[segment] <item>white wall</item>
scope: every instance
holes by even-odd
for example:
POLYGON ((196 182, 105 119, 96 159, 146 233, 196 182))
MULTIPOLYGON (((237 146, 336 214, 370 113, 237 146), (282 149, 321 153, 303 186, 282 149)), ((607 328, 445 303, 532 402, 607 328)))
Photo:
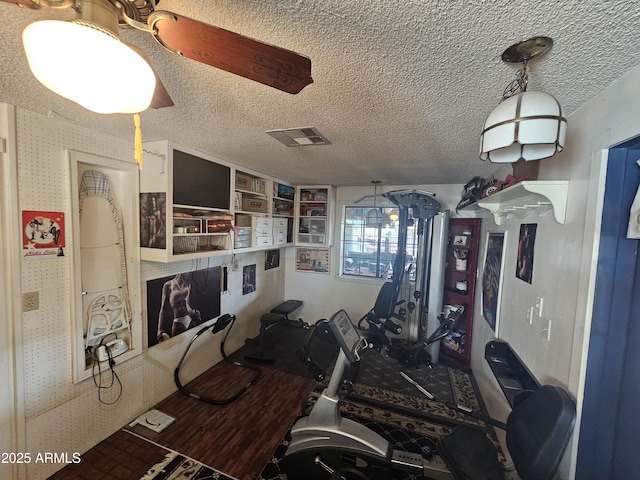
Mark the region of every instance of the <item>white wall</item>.
MULTIPOLYGON (((510 237, 507 244, 505 281, 502 299, 500 337, 510 343, 541 383, 547 383, 565 387, 577 398, 578 418, 574 438, 579 430, 590 327, 602 202, 606 149, 640 134, 640 68, 636 68, 570 116, 567 142, 564 152, 551 159, 542 161, 539 179, 570 180, 566 224, 560 225, 549 216, 539 219, 530 216, 521 222, 512 220, 500 228, 492 226, 490 218, 483 223, 484 229, 508 230, 510 237), (515 277, 514 261, 520 223, 538 223, 532 284, 528 285, 515 277), (541 333, 542 320, 536 318, 532 327, 525 322, 526 307, 534 304, 537 296, 544 297, 544 316, 552 320, 551 340, 547 341, 541 333)), ((497 390, 497 385, 484 360, 483 345, 494 336, 483 320, 476 318, 474 325, 474 343, 472 354, 474 372, 479 379, 483 395, 494 415, 505 418, 509 410, 497 390)), ((574 478, 577 444, 574 440, 561 467, 560 478, 574 478)))
MULTIPOLYGON (((123 385, 123 395, 116 405, 108 406, 98 401, 96 388, 91 380, 75 384, 72 380, 72 265, 72 234, 67 230, 66 239, 68 256, 43 259, 19 260, 19 211, 25 210, 65 211, 67 229, 71 228, 70 175, 66 151, 70 149, 132 163, 133 137, 128 141, 95 132, 83 126, 75 125, 18 108, 16 116, 16 153, 4 161, 17 162, 17 173, 12 180, 2 176, 10 191, 3 191, 3 202, 14 194, 16 198, 6 210, 12 214, 0 216, 2 231, 15 232, 4 245, 14 256, 2 262, 12 272, 2 284, 3 299, 20 298, 20 292, 40 291, 40 309, 22 314, 20 304, 16 302, 15 315, 2 325, 3 342, 11 340, 3 335, 7 329, 16 328, 16 364, 11 373, 11 354, 1 345, 0 376, 16 374, 17 434, 3 437, 10 444, 2 451, 24 451, 32 454, 84 452, 175 390, 173 371, 192 335, 186 334, 172 339, 146 351, 142 355, 115 366, 123 385)), ((280 268, 264 271, 264 251, 237 255, 238 270, 229 272, 230 293, 222 296, 222 312, 236 313, 238 320, 227 342, 227 351, 231 352, 243 344, 245 338, 257 334, 260 314, 284 299, 285 257, 280 268), (242 266, 256 263, 257 292, 242 296, 242 266)), ((220 360, 219 337, 203 336, 193 347, 180 377, 185 383, 220 360)), ((171 264, 143 263, 141 272, 143 293, 146 280, 185 271, 223 264, 232 265, 232 258, 228 256, 171 264)), ((65 465, 32 462, 20 471, 21 478, 44 479, 65 465)), ((2 430, 7 433, 7 411, 2 401, 2 430)), ((3 395, 11 396, 12 388, 3 389, 3 395)), ((11 303, 6 302, 10 314, 11 303)))

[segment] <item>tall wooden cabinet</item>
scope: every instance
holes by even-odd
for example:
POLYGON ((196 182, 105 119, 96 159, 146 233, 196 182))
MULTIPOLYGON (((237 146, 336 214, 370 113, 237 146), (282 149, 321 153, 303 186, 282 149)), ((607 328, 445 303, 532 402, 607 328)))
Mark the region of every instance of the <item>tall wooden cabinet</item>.
POLYGON ((443 310, 447 315, 447 305, 462 305, 465 309, 464 313, 454 327, 453 332, 442 340, 440 352, 456 359, 465 367, 470 367, 470 361, 474 311, 474 301, 476 286, 481 219, 477 218, 454 218, 449 220, 449 231, 445 272, 443 310))

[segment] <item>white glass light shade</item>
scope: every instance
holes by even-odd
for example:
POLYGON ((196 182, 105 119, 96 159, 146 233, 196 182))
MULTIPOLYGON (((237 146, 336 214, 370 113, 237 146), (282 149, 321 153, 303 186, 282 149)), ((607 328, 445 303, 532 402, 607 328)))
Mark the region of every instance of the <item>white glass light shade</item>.
POLYGON ((529 161, 552 157, 555 153, 563 150, 566 137, 567 120, 563 116, 561 106, 553 96, 542 92, 531 92, 525 91, 501 102, 490 114, 485 122, 481 137, 480 148, 480 159, 498 163, 512 163, 522 159, 529 161))
POLYGON ((382 226, 383 222, 383 214, 379 208, 373 207, 368 212, 366 216, 365 227, 378 227, 382 226))
POLYGON ((30 68, 35 77, 48 88, 60 95, 79 104, 89 110, 102 114, 117 113, 138 113, 148 108, 154 94, 156 82, 155 74, 145 59, 117 38, 92 27, 73 22, 45 20, 33 23, 26 27, 23 33, 23 43, 30 68))

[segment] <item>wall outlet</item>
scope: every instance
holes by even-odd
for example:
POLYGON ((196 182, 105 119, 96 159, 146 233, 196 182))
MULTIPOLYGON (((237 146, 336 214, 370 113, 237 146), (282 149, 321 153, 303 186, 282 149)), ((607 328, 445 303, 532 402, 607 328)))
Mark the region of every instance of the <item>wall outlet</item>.
POLYGON ((27 292, 22 294, 22 308, 24 312, 33 311, 39 309, 39 291, 34 291, 32 292, 27 292))

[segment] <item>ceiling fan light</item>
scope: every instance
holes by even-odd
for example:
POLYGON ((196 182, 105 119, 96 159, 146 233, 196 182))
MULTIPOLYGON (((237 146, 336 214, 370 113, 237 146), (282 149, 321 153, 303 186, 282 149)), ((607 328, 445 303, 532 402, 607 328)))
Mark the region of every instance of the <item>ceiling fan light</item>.
POLYGON ((504 100, 492 111, 485 122, 481 137, 480 148, 480 159, 498 163, 514 163, 521 159, 531 161, 550 157, 563 150, 566 137, 567 120, 563 116, 561 106, 554 97, 543 92, 531 92, 525 91, 504 100))
POLYGON ((65 98, 73 101, 87 109, 101 114, 120 113, 137 113, 143 111, 149 107, 155 90, 156 78, 152 69, 145 59, 115 36, 98 27, 89 24, 64 21, 45 20, 32 23, 26 27, 23 33, 23 43, 30 69, 36 78, 48 88, 65 98))

